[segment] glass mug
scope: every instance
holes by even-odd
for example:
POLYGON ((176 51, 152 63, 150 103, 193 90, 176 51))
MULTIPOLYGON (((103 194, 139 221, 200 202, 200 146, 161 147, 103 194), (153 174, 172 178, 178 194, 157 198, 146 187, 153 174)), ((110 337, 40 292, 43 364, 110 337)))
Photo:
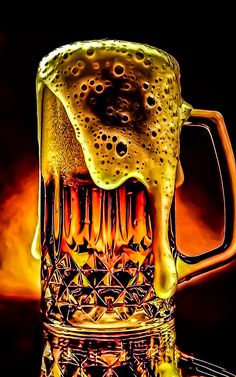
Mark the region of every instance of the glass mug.
POLYGON ((70 336, 111 333, 129 333, 149 330, 173 321, 174 305, 173 295, 179 282, 223 265, 234 256, 236 248, 235 232, 236 226, 235 208, 236 186, 235 163, 233 153, 222 116, 218 112, 193 109, 181 99, 178 64, 172 56, 156 48, 135 43, 105 40, 101 41, 80 42, 57 49, 44 58, 40 64, 37 79, 38 111, 38 132, 40 163, 39 220, 32 249, 42 251, 42 312, 45 325, 48 329, 70 336), (175 218, 173 201, 175 188, 183 182, 183 174, 179 159, 180 151, 180 134, 182 127, 205 128, 208 133, 215 151, 224 197, 224 240, 218 248, 197 256, 186 255, 177 250, 175 239, 175 218))

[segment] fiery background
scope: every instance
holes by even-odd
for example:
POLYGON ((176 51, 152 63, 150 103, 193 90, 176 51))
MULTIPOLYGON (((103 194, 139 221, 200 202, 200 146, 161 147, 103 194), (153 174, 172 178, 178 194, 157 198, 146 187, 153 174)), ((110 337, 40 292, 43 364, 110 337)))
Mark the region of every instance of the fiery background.
MULTIPOLYGON (((217 39, 215 44, 205 36, 199 42, 199 33, 195 38, 192 47, 186 46, 163 33, 158 38, 142 33, 116 31, 107 35, 107 32, 89 30, 72 33, 12 33, 0 32, 0 124, 1 128, 0 149, 0 290, 1 304, 0 327, 5 328, 6 337, 11 334, 6 354, 6 360, 13 346, 16 354, 22 347, 26 354, 22 368, 27 366, 27 357, 31 358, 31 347, 37 339, 30 337, 28 328, 39 328, 38 303, 40 292, 40 262, 31 255, 30 249, 37 217, 38 164, 37 159, 36 108, 34 81, 39 60, 50 51, 61 45, 77 40, 105 38, 105 37, 129 40, 152 44, 169 52, 179 61, 182 74, 182 87, 183 97, 195 107, 218 110, 224 115, 233 146, 235 148, 235 129, 234 98, 230 95, 231 83, 220 74, 223 56, 216 55, 217 39), (28 306, 30 302, 35 302, 35 306, 28 306)), ((236 326, 228 320, 236 314, 235 292, 236 280, 236 262, 231 264, 213 274, 204 275, 201 279, 195 279, 190 284, 181 286, 177 295, 177 327, 180 345, 183 349, 208 355, 213 362, 220 360, 231 368, 235 368, 229 344, 230 337, 236 336, 236 326), (221 347, 228 343, 227 352, 221 347)), ((211 206, 212 218, 216 219, 217 212, 211 195, 205 195, 193 187, 188 192, 181 188, 177 193, 179 219, 177 227, 179 245, 194 252, 194 239, 196 252, 210 245, 214 248, 220 241, 209 221, 209 212, 202 203, 207 203, 211 206), (197 194, 201 200, 196 201, 197 194)), ((31 371, 35 367, 32 362, 31 371)))
POLYGON ((40 292, 40 272, 39 274, 40 261, 34 258, 30 252, 33 235, 37 217, 37 201, 38 179, 37 168, 29 167, 27 164, 21 163, 19 168, 22 172, 17 178, 12 188, 8 188, 9 193, 5 192, 5 198, 0 207, 0 218, 1 228, 0 232, 1 244, 1 267, 0 271, 1 291, 1 295, 13 297, 30 298, 39 298, 40 292))

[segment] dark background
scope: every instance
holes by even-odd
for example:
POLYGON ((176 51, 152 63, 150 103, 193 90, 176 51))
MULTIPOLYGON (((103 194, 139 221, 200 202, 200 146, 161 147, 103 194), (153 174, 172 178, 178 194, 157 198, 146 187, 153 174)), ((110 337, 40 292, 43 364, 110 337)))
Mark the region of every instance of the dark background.
MULTIPOLYGON (((12 185, 17 174, 14 167, 22 160, 29 161, 29 165, 37 167, 36 112, 35 102, 35 77, 38 63, 45 54, 62 45, 79 40, 98 39, 102 38, 121 39, 151 44, 172 54, 180 64, 182 76, 182 97, 196 108, 219 110, 224 116, 232 143, 235 149, 235 130, 236 126, 235 109, 235 62, 232 56, 235 48, 233 28, 236 21, 231 20, 231 10, 225 7, 206 15, 204 7, 196 13, 196 9, 188 9, 188 17, 179 18, 171 6, 164 13, 153 9, 150 3, 145 6, 148 16, 136 17, 134 13, 128 17, 118 12, 116 20, 108 16, 94 22, 85 13, 85 22, 81 24, 82 16, 78 14, 77 30, 72 32, 60 31, 40 32, 0 32, 0 184, 3 201, 7 187, 12 185)), ((185 286, 177 293, 177 337, 180 348, 187 352, 193 352, 198 356, 225 367, 236 373, 235 347, 236 331, 236 265, 233 261, 228 267, 185 286)), ((38 375, 41 353, 41 335, 39 305, 34 301, 11 300, 2 298, 0 308, 0 328, 4 345, 1 355, 3 368, 8 370, 8 376, 19 375, 32 376, 38 375)), ((180 11, 185 11, 184 5, 179 4, 180 11)), ((93 14, 97 12, 95 6, 93 14)))

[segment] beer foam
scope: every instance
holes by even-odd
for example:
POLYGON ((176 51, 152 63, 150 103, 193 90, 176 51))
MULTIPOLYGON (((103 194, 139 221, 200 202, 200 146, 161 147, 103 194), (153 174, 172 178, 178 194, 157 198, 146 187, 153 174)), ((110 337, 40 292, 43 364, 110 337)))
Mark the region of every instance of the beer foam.
POLYGON ((61 47, 51 53, 40 62, 37 80, 39 88, 43 82, 62 103, 75 132, 76 138, 83 151, 85 163, 93 181, 98 187, 109 190, 117 188, 129 178, 136 178, 147 187, 152 204, 153 249, 155 264, 155 273, 154 284, 157 296, 169 299, 175 290, 177 282, 175 263, 168 239, 168 226, 170 210, 174 192, 177 166, 179 155, 179 141, 181 126, 191 112, 191 107, 182 100, 180 93, 179 70, 178 64, 174 58, 163 51, 153 47, 130 42, 102 40, 100 41, 79 42, 61 47))

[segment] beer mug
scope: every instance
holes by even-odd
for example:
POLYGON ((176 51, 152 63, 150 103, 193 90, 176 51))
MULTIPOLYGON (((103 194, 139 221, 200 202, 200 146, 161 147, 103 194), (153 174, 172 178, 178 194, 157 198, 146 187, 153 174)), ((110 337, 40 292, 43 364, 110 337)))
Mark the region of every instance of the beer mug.
POLYGON ((234 157, 222 115, 214 111, 195 110, 181 98, 178 63, 172 56, 154 47, 128 42, 104 40, 74 43, 55 50, 41 61, 37 78, 38 114, 38 131, 40 163, 39 218, 33 248, 42 251, 42 309, 43 319, 46 327, 60 334, 71 336, 95 334, 124 334, 150 330, 159 326, 173 322, 174 308, 173 297, 178 283, 205 272, 223 265, 234 256, 236 249, 235 231, 236 227, 235 212, 236 181, 234 157), (184 178, 179 158, 181 129, 205 132, 214 153, 223 197, 224 223, 224 235, 221 245, 200 255, 191 255, 191 250, 185 253, 177 249, 175 231, 175 186, 181 186, 184 178))

